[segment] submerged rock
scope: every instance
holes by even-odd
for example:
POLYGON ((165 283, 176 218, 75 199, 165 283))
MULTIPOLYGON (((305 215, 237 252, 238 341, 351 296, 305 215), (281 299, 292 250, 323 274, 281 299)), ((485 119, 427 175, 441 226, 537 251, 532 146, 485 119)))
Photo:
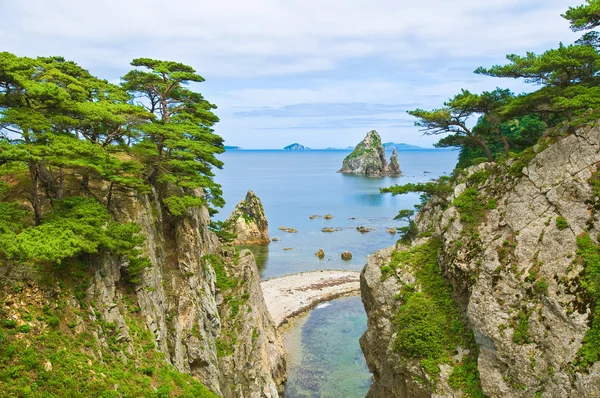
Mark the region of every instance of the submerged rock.
POLYGON ((341 255, 341 258, 346 261, 351 260, 352 258, 352 253, 348 251, 344 251, 341 255))
POLYGON ((356 230, 361 233, 367 233, 376 229, 372 228, 368 228, 363 226, 358 226, 360 227, 356 227, 356 230))
POLYGON ((245 199, 240 202, 230 216, 225 222, 226 228, 238 236, 232 242, 233 245, 257 245, 268 244, 270 240, 268 233, 268 222, 261 201, 252 191, 248 191, 245 199))
POLYGON ((315 254, 318 258, 323 259, 325 255, 324 251, 323 249, 319 249, 315 254))
POLYGON ((391 234, 396 234, 397 230, 396 228, 387 228, 386 231, 391 234))
POLYGON ((327 214, 323 217, 328 220, 333 218, 333 216, 331 214, 327 214))
POLYGON ((326 232, 330 233, 335 231, 335 229, 330 227, 324 227, 326 228, 322 228, 322 232, 326 232))
POLYGON ((293 228, 285 227, 286 226, 282 226, 278 228, 279 230, 290 233, 296 233, 298 232, 297 229, 293 228))
POLYGON ((385 157, 385 151, 378 133, 374 129, 366 134, 366 137, 356 147, 353 152, 344 159, 342 167, 338 172, 350 174, 362 174, 375 177, 400 175, 400 170, 399 163, 397 157, 397 152, 395 149, 389 166, 385 157))

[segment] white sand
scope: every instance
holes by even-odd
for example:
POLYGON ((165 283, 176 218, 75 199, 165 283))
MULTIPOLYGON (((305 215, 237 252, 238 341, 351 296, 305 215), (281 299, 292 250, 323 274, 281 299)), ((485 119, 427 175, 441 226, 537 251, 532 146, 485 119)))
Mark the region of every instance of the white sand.
POLYGON ((298 315, 314 307, 319 303, 343 296, 356 295, 360 294, 359 272, 351 271, 313 271, 289 275, 264 281, 261 284, 266 305, 277 327, 285 323, 288 318, 298 315))

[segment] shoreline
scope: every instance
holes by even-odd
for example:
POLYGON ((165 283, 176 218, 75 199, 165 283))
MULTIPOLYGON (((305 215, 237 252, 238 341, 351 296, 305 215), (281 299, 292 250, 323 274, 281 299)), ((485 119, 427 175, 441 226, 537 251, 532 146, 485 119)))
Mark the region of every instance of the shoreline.
POLYGON ((356 271, 322 270, 320 271, 309 271, 268 279, 261 282, 265 303, 277 328, 289 322, 289 320, 312 309, 321 303, 345 296, 360 295, 360 272, 356 271))

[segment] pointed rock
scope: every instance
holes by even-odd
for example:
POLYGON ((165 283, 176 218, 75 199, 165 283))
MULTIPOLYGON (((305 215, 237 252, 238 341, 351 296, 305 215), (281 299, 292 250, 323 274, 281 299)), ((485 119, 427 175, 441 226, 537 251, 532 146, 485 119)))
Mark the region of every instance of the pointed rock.
POLYGON ((391 176, 396 176, 401 174, 401 171, 398 159, 398 154, 396 149, 394 147, 390 161, 390 162, 386 169, 385 174, 391 176))
POLYGON ((261 201, 252 191, 248 191, 245 199, 240 202, 230 216, 225 222, 227 229, 238 236, 232 242, 233 245, 255 245, 268 244, 270 241, 268 233, 268 222, 261 201))
MULTIPOLYGON (((399 165, 396 153, 394 165, 389 166, 385 157, 385 151, 379 134, 374 129, 366 134, 366 136, 355 148, 353 152, 344 159, 342 167, 338 172, 349 174, 362 174, 374 177, 379 177, 389 175, 399 175, 399 165)), ((394 155, 392 155, 392 162, 394 162, 394 155)))

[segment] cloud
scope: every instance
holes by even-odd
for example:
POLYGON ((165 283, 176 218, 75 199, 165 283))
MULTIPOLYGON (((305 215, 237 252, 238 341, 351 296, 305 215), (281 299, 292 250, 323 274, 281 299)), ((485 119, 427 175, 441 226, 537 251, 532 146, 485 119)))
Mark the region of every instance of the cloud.
POLYGON ((373 129, 377 127, 408 127, 414 125, 414 120, 410 119, 394 118, 338 118, 334 119, 329 119, 318 121, 312 123, 298 124, 285 124, 269 127, 255 127, 252 129, 265 131, 268 130, 334 130, 354 128, 361 127, 359 128, 373 129))
POLYGON ((445 100, 463 88, 476 92, 502 86, 518 92, 532 89, 521 82, 473 75, 475 67, 503 63, 505 53, 523 53, 528 50, 539 52, 563 42, 571 42, 576 38, 560 15, 573 4, 573 0, 422 0, 415 2, 391 0, 223 0, 216 2, 189 0, 106 0, 100 1, 62 0, 1 0, 0 5, 0 39, 4 50, 20 55, 62 55, 77 62, 99 76, 116 82, 129 68, 129 61, 138 57, 176 60, 193 66, 207 81, 195 87, 219 107, 217 131, 231 143, 250 148, 283 144, 298 141, 313 147, 354 145, 371 125, 389 128, 390 140, 429 145, 436 137, 422 137, 411 123, 405 123, 407 109, 440 107, 445 100), (323 135, 325 128, 333 133, 323 135))
POLYGON ((387 0, 272 0, 201 2, 189 0, 173 0, 168 3, 156 0, 105 0, 98 2, 71 0, 5 0, 0 11, 3 21, 0 31, 13 39, 4 44, 10 52, 33 54, 64 54, 74 59, 105 68, 125 67, 134 55, 177 59, 195 65, 207 75, 233 77, 285 75, 333 69, 344 60, 375 56, 403 62, 421 61, 441 56, 477 57, 554 43, 568 36, 568 25, 560 16, 571 2, 566 0, 530 1, 527 8, 518 0, 459 0, 455 1, 425 0, 414 2, 387 0))
POLYGON ((278 108, 264 107, 243 111, 235 112, 233 116, 244 117, 257 117, 261 116, 280 117, 320 117, 343 116, 374 115, 390 113, 397 113, 402 110, 413 107, 417 103, 399 104, 380 104, 358 103, 306 103, 304 104, 298 104, 288 105, 278 108))

